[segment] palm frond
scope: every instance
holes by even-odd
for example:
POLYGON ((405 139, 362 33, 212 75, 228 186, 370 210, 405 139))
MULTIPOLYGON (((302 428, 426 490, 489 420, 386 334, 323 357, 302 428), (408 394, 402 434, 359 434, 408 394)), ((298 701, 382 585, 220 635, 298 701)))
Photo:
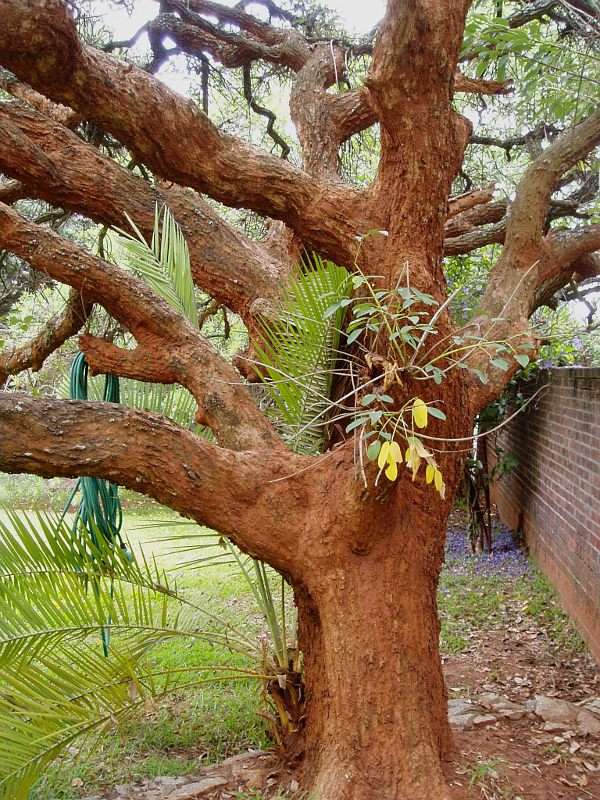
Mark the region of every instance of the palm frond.
POLYGON ((308 454, 319 452, 323 445, 323 426, 310 424, 313 419, 320 418, 329 405, 333 374, 336 361, 342 320, 344 312, 342 308, 326 318, 325 311, 336 302, 349 295, 351 288, 347 270, 315 255, 304 265, 301 272, 288 286, 276 319, 261 319, 263 345, 256 348, 259 362, 257 366, 260 372, 265 372, 270 380, 264 382, 273 404, 275 418, 278 422, 283 434, 297 452, 308 454))
POLYGON ((85 529, 78 531, 76 540, 65 521, 38 514, 36 519, 6 511, 8 524, 0 520, 0 671, 14 664, 26 664, 44 657, 54 648, 67 642, 82 642, 90 635, 106 629, 124 638, 156 641, 181 636, 207 641, 245 653, 252 652, 253 642, 221 619, 186 599, 169 584, 166 576, 154 563, 112 547, 99 536, 95 542, 85 529))
POLYGON ((183 387, 178 385, 167 385, 151 383, 146 383, 128 379, 120 379, 121 402, 129 407, 142 411, 149 411, 162 414, 171 419, 183 427, 189 428, 193 426, 197 407, 196 401, 191 393, 183 387))
POLYGON ((145 280, 152 289, 189 320, 195 327, 199 324, 188 247, 182 232, 169 209, 165 205, 160 212, 157 205, 155 209, 155 221, 152 239, 150 245, 130 217, 126 217, 135 235, 130 234, 122 230, 117 232, 118 242, 128 255, 128 266, 145 280))
POLYGON ((154 562, 112 546, 83 529, 75 536, 66 520, 49 514, 18 514, 2 507, 0 518, 0 799, 25 800, 32 784, 71 742, 112 726, 121 716, 141 706, 150 697, 162 697, 165 693, 209 682, 256 676, 252 670, 198 665, 172 671, 156 668, 146 658, 157 644, 181 636, 256 657, 258 645, 217 616, 184 599, 154 562), (111 631, 111 645, 106 658, 97 635, 102 629, 111 631))
MULTIPOLYGON (((169 385, 137 381, 132 379, 119 378, 120 402, 128 407, 141 411, 149 411, 162 414, 183 427, 193 428, 197 406, 194 396, 185 388, 177 384, 169 385)), ((102 376, 88 377, 88 395, 90 400, 99 401, 103 400, 102 376)), ((65 374, 58 383, 57 395, 62 398, 69 398, 69 377, 65 374)))
MULTIPOLYGON (((157 540, 161 542, 170 542, 178 544, 170 552, 180 557, 187 554, 191 556, 183 562, 179 559, 179 565, 188 568, 206 568, 232 565, 236 567, 236 573, 242 576, 252 594, 269 632, 273 658, 280 669, 287 670, 288 658, 287 645, 289 640, 285 610, 286 582, 282 575, 268 565, 243 553, 230 541, 224 537, 220 539, 218 552, 215 552, 214 533, 208 533, 199 528, 196 523, 180 518, 169 519, 169 527, 183 527, 189 530, 184 534, 172 533, 157 540), (279 582, 280 598, 279 604, 275 599, 273 588, 274 582, 279 582), (205 550, 210 550, 208 555, 200 554, 205 550), (206 538, 211 540, 207 543, 203 542, 206 538)), ((164 519, 159 522, 148 522, 140 528, 164 527, 164 519)), ((290 639, 296 638, 294 633, 290 639)))
POLYGON ((138 642, 120 642, 118 651, 113 650, 107 659, 97 649, 84 644, 76 648, 57 647, 37 662, 3 669, 0 696, 0 796, 3 800, 26 800, 31 787, 51 762, 73 742, 105 733, 125 716, 144 706, 150 699, 157 700, 170 693, 208 683, 261 677, 251 670, 192 666, 169 671, 153 667, 144 661, 145 647, 138 642))

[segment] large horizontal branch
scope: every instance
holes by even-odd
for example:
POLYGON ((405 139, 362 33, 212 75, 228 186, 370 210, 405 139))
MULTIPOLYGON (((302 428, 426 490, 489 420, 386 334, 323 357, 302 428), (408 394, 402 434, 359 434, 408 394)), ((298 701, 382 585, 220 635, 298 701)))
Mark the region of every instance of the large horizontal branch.
POLYGON ((30 223, 10 207, 0 204, 0 246, 11 251, 35 268, 81 292, 89 302, 98 302, 133 334, 137 343, 136 350, 122 350, 102 339, 83 337, 82 345, 94 372, 108 372, 142 380, 164 383, 178 383, 189 389, 198 403, 199 412, 198 421, 211 426, 222 445, 238 449, 258 449, 262 447, 281 447, 281 441, 265 417, 258 409, 235 369, 218 354, 189 322, 149 289, 145 283, 131 274, 92 255, 46 228, 30 223))
POLYGON ((36 335, 21 345, 12 347, 5 345, 4 349, 0 350, 0 387, 3 386, 8 376, 17 374, 26 369, 39 370, 45 362, 46 358, 54 352, 68 339, 80 331, 91 311, 93 305, 86 301, 79 292, 72 290, 62 311, 50 318, 36 335))
MULTIPOLYGON (((457 214, 452 214, 452 198, 450 212, 445 228, 444 254, 448 256, 468 253, 487 245, 504 243, 508 225, 510 204, 507 199, 493 199, 488 202, 480 203, 465 211, 457 214)), ((581 185, 566 197, 551 199, 544 224, 545 229, 551 221, 567 217, 586 218, 590 216, 579 208, 594 199, 598 191, 598 174, 593 172, 575 176, 581 185)), ((573 176, 558 182, 557 189, 573 181, 573 176)), ((472 192, 464 197, 477 196, 477 192, 472 192)))
POLYGON ((165 178, 203 192, 232 207, 245 207, 267 216, 286 221, 309 247, 332 255, 336 253, 349 256, 356 231, 356 218, 362 215, 364 200, 362 193, 347 187, 319 182, 290 164, 234 137, 221 134, 196 104, 182 97, 139 68, 82 44, 78 37, 66 4, 57 0, 32 0, 25 11, 19 0, 0 0, 3 23, 0 33, 0 60, 18 76, 53 100, 67 104, 114 135, 130 149, 137 159, 165 178), (36 48, 31 49, 31 29, 36 30, 36 48))
POLYGON ((596 223, 573 229, 555 229, 545 238, 551 248, 556 259, 562 265, 571 263, 586 254, 600 250, 600 224, 596 223))
MULTIPOLYGON (((535 285, 531 290, 525 282, 523 292, 518 284, 512 291, 524 295, 524 302, 519 295, 514 305, 510 300, 505 304, 504 317, 492 318, 480 315, 473 321, 472 330, 484 339, 506 341, 518 352, 524 353, 532 358, 540 341, 528 327, 527 318, 539 307, 545 305, 556 306, 557 294, 564 286, 600 276, 600 254, 584 253, 571 261, 563 261, 559 246, 549 247, 546 256, 536 267, 535 285), (515 304, 522 315, 518 318, 514 309, 515 304)), ((497 398, 518 369, 517 361, 510 359, 508 371, 496 368, 491 362, 491 357, 481 350, 476 352, 468 360, 469 366, 477 368, 487 375, 487 383, 483 384, 473 376, 469 376, 472 387, 468 397, 475 413, 497 398)))
MULTIPOLYGON (((554 270, 537 288, 531 304, 532 311, 544 305, 556 306, 558 294, 563 287, 571 285, 577 286, 583 282, 585 288, 581 294, 585 293, 588 287, 584 282, 591 282, 600 276, 600 254, 592 253, 586 253, 573 261, 563 264, 561 268, 554 270)), ((567 299, 580 299, 580 295, 575 292, 571 298, 567 294, 567 299)), ((591 288, 594 294, 598 294, 598 289, 593 282, 591 288)))
POLYGON ((115 404, 37 399, 24 394, 0 392, 0 471, 15 473, 27 472, 45 476, 77 477, 81 475, 102 477, 154 498, 159 502, 228 536, 243 550, 268 562, 285 573, 297 577, 298 533, 302 527, 287 524, 291 516, 306 500, 297 481, 293 492, 289 492, 289 482, 275 480, 298 470, 307 460, 286 451, 232 452, 209 443, 161 416, 132 410, 115 404), (275 520, 282 522, 278 529, 275 520))
POLYGON ((18 81, 15 77, 4 71, 0 71, 0 88, 15 98, 23 101, 46 116, 51 117, 54 121, 73 129, 81 120, 80 116, 70 108, 59 104, 55 104, 42 95, 37 92, 28 85, 18 81))
MULTIPOLYGON (((332 116, 336 119, 342 134, 342 142, 354 135, 374 125, 378 120, 377 112, 375 106, 370 99, 369 89, 365 86, 335 95, 328 95, 332 110, 332 116)), ((454 77, 454 93, 472 93, 482 95, 495 95, 506 94, 511 91, 510 85, 505 82, 500 82, 469 78, 457 70, 454 77)))
POLYGON ((444 239, 444 256, 454 256, 467 254, 491 244, 502 244, 505 238, 507 225, 507 219, 504 217, 499 221, 484 227, 476 227, 466 232, 456 236, 450 236, 444 239))
POLYGON ((567 3, 560 0, 529 0, 517 11, 508 17, 509 28, 519 28, 534 20, 547 18, 567 24, 567 29, 573 26, 582 33, 588 33, 590 29, 599 29, 598 8, 585 0, 571 0, 567 3))
POLYGON ((155 206, 165 204, 169 206, 182 229, 190 250, 192 272, 197 285, 249 321, 253 301, 273 299, 289 267, 259 243, 252 241, 220 217, 211 206, 192 191, 179 188, 153 185, 105 156, 70 131, 34 110, 15 102, 0 103, 0 133, 5 146, 0 149, 0 171, 19 179, 22 183, 12 189, 9 184, 0 187, 0 199, 8 204, 20 196, 35 197, 66 209, 82 213, 98 223, 121 228, 127 228, 126 214, 149 239, 153 230, 155 206))

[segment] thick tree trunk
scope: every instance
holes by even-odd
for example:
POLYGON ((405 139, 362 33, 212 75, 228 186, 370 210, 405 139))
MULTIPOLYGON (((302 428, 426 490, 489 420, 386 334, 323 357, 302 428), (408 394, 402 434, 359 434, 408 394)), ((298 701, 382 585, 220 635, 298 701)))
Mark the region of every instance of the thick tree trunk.
MULTIPOLYGON (((445 800, 449 797, 441 769, 441 758, 452 744, 447 718, 447 699, 438 647, 439 629, 436 601, 438 578, 442 560, 447 504, 438 507, 432 494, 429 512, 421 510, 400 516, 389 510, 384 537, 368 553, 357 555, 349 550, 347 558, 316 580, 314 588, 296 591, 300 623, 300 645, 304 658, 307 698, 304 779, 306 789, 321 800, 445 800)), ((347 530, 340 531, 339 538, 347 538, 347 530)), ((375 529, 364 533, 377 538, 375 529)))

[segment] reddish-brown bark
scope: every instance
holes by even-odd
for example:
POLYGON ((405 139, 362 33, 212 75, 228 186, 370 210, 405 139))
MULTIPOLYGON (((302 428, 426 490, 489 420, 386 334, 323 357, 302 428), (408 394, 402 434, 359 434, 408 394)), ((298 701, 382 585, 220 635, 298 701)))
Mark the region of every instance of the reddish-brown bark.
MULTIPOLYGON (((250 240, 219 216, 212 207, 193 191, 170 185, 154 186, 102 154, 70 131, 35 110, 14 102, 0 104, 0 132, 5 146, 0 149, 0 171, 21 181, 20 196, 35 197, 83 214, 97 222, 128 230, 127 214, 147 237, 151 235, 156 204, 168 204, 182 229, 190 250, 192 269, 196 283, 225 305, 250 320, 252 304, 257 300, 274 298, 282 278, 290 271, 291 264, 280 257, 274 257, 268 248, 250 240)), ((4 203, 13 201, 6 188, 7 200, 0 196, 4 203)))
MULTIPOLYGON (((403 481, 404 486, 389 504, 366 501, 353 519, 338 513, 338 520, 325 513, 330 555, 308 579, 308 589, 302 587, 296 592, 301 621, 300 646, 304 656, 307 710, 304 770, 306 782, 323 800, 349 800, 379 797, 397 800, 445 800, 447 796, 439 760, 452 746, 446 713, 446 694, 438 651, 439 627, 436 608, 437 581, 442 559, 443 539, 438 532, 445 526, 448 504, 433 505, 425 490, 416 490, 403 481), (341 559, 336 555, 335 540, 345 541, 353 533, 356 546, 341 559)), ((336 485, 332 483, 329 504, 338 508, 336 485)))
MULTIPOLYGON (((345 47, 338 42, 312 42, 291 28, 267 25, 238 7, 230 8, 208 0, 167 1, 148 30, 160 61, 160 37, 168 34, 186 53, 206 52, 225 65, 243 65, 262 59, 292 72, 291 110, 302 152, 303 170, 219 131, 204 112, 137 67, 79 42, 67 3, 57 0, 1 0, 0 63, 16 73, 12 92, 24 102, 0 103, 0 170, 15 180, 0 187, 0 201, 35 196, 108 225, 122 226, 127 212, 145 233, 151 232, 155 203, 169 204, 190 245, 194 280, 216 300, 240 313, 252 332, 255 313, 272 305, 302 248, 313 249, 351 268, 355 261, 388 288, 401 279, 443 301, 448 296, 442 268, 443 253, 464 253, 489 242, 505 242, 473 327, 484 333, 502 316, 497 336, 528 340, 527 319, 533 307, 576 274, 597 272, 598 226, 545 233, 552 195, 563 174, 600 140, 600 116, 594 115, 553 142, 528 168, 511 207, 487 188, 448 198, 470 136, 470 125, 451 108, 455 91, 505 92, 506 85, 471 80, 456 70, 468 0, 390 0, 373 49, 372 67, 365 85, 349 92, 330 91, 345 69, 345 47), (342 182, 338 161, 340 144, 375 121, 381 125, 381 158, 375 182, 360 192, 342 182), (155 178, 150 181, 122 167, 64 126, 83 116, 117 138, 155 178), (251 242, 223 219, 197 191, 231 206, 248 208, 272 219, 264 242, 251 242)), ((0 245, 104 308, 135 336, 136 349, 124 350, 103 339, 83 335, 79 341, 94 371, 185 385, 198 401, 199 419, 216 433, 218 447, 159 417, 104 404, 65 403, 0 392, 0 469, 51 475, 99 475, 145 493, 231 538, 239 547, 280 569, 293 584, 298 605, 306 696, 302 735, 294 741, 306 789, 327 800, 447 800, 439 761, 450 745, 439 653, 435 592, 443 553, 443 531, 460 471, 460 458, 451 445, 436 457, 448 488, 445 501, 404 469, 397 483, 382 482, 375 489, 373 467, 367 467, 367 488, 359 478, 351 437, 314 459, 289 453, 236 371, 183 319, 136 278, 0 204, 0 245)), ((485 388, 457 369, 438 387, 405 376, 388 388, 398 406, 416 395, 441 402, 449 420, 431 424, 426 433, 465 442, 478 408, 498 392, 512 373, 495 370, 478 354, 470 362, 491 374, 485 388)), ((36 365, 78 326, 71 312, 28 348, 2 356, 0 374, 36 365)), ((452 334, 452 319, 445 313, 436 322, 440 335, 452 334)), ((380 340, 375 356, 390 355, 380 340)))
POLYGON ((121 269, 99 259, 48 229, 29 222, 8 206, 0 203, 0 245, 9 249, 49 276, 68 284, 84 295, 87 301, 100 303, 136 337, 137 347, 133 350, 124 350, 103 339, 83 336, 81 343, 93 371, 114 373, 142 380, 181 384, 188 388, 198 403, 198 421, 211 426, 222 444, 238 449, 279 448, 283 445, 264 415, 258 410, 249 393, 241 383, 237 373, 184 318, 150 290, 145 283, 121 269))

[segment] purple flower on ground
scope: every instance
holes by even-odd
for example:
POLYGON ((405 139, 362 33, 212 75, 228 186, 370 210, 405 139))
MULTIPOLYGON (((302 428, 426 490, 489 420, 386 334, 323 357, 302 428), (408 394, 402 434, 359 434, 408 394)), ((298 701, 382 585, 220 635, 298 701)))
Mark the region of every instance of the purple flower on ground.
POLYGON ((493 540, 493 552, 479 555, 472 554, 467 529, 452 527, 447 530, 446 555, 446 568, 452 575, 463 575, 475 573, 482 576, 490 577, 503 575, 507 577, 517 578, 528 574, 530 570, 529 562, 523 550, 517 544, 513 535, 507 527, 501 524, 497 524, 494 531, 493 540))

